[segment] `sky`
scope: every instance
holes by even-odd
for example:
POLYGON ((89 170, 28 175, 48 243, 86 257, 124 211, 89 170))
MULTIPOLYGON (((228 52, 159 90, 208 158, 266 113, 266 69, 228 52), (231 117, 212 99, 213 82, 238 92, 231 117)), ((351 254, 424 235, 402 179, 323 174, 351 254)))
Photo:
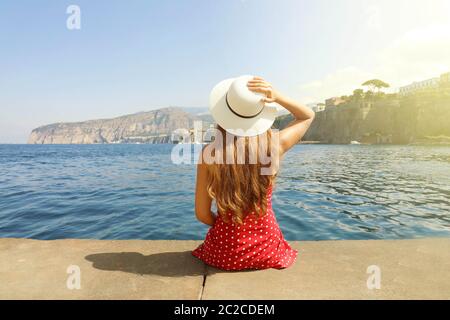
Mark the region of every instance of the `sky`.
POLYGON ((169 106, 206 107, 210 90, 220 80, 245 74, 259 75, 267 79, 281 92, 305 103, 318 102, 330 97, 349 94, 366 80, 379 78, 389 83, 393 90, 411 82, 435 77, 450 70, 450 0, 169 0, 165 1, 63 0, 18 1, 4 0, 0 2, 0 143, 25 143, 32 129, 49 123, 107 118, 169 106), (66 13, 70 4, 80 8, 80 29, 69 29, 66 21, 73 22, 72 12, 66 13))

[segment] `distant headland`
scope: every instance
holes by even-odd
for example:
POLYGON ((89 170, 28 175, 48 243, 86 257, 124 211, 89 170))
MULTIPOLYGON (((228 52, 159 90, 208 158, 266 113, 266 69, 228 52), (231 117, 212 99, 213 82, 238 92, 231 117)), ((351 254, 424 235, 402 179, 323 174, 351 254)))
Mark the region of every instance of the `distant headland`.
POLYGON ((212 117, 206 113, 207 108, 190 108, 169 107, 145 112, 141 112, 110 119, 92 120, 82 122, 68 123, 60 123, 52 124, 40 127, 33 130, 28 140, 28 144, 99 144, 122 143, 171 143, 171 136, 174 131, 181 128, 189 129, 193 127, 195 121, 201 121, 208 125, 212 123, 212 117))

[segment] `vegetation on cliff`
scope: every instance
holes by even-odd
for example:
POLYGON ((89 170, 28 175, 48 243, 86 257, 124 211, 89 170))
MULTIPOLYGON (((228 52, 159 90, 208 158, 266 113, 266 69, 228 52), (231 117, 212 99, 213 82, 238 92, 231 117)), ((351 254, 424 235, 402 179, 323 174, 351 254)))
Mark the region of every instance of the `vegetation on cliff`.
MULTIPOLYGON (((311 127, 305 136, 303 141, 318 141, 326 143, 346 144, 356 140, 363 143, 396 144, 423 143, 448 143, 450 139, 450 88, 441 88, 422 90, 414 94, 403 96, 396 94, 386 94, 380 91, 369 90, 365 92, 361 89, 355 90, 351 96, 342 96, 345 102, 335 106, 329 106, 323 111, 316 113, 316 117, 311 127)), ((274 126, 278 128, 282 128, 293 119, 289 114, 278 118, 274 126)), ((389 84, 378 83, 381 88, 389 84)), ((374 85, 372 82, 365 85, 374 85)))

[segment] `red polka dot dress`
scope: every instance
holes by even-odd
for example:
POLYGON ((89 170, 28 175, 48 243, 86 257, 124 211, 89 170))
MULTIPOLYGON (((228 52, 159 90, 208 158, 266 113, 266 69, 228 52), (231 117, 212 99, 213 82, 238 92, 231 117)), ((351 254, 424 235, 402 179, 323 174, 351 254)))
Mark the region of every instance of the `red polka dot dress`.
POLYGON ((238 225, 231 222, 226 222, 218 215, 214 224, 209 230, 203 243, 192 252, 193 255, 211 266, 225 270, 265 269, 272 268, 280 269, 287 268, 295 262, 298 251, 291 248, 287 241, 285 240, 276 220, 272 207, 271 199, 272 197, 272 186, 268 191, 268 201, 267 214, 259 219, 254 213, 249 214, 245 217, 242 225, 238 225))

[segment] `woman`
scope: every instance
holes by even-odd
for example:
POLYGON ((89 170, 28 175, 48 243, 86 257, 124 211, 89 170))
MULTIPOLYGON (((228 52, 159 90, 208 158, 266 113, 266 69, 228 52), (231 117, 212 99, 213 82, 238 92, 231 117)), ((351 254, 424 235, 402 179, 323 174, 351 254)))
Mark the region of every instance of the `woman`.
POLYGON ((314 119, 314 111, 283 95, 273 88, 271 84, 259 77, 243 76, 222 81, 212 91, 210 97, 210 110, 214 119, 218 124, 214 142, 205 147, 200 156, 197 172, 195 203, 196 218, 200 221, 211 226, 203 243, 191 253, 209 265, 226 270, 263 269, 272 268, 285 269, 294 263, 298 252, 290 247, 284 238, 273 212, 271 202, 272 190, 278 167, 278 160, 303 137, 314 119), (270 129, 276 117, 276 110, 270 103, 277 103, 291 112, 295 119, 285 128, 278 132, 270 129), (216 200, 217 216, 211 210, 212 200, 216 200))

